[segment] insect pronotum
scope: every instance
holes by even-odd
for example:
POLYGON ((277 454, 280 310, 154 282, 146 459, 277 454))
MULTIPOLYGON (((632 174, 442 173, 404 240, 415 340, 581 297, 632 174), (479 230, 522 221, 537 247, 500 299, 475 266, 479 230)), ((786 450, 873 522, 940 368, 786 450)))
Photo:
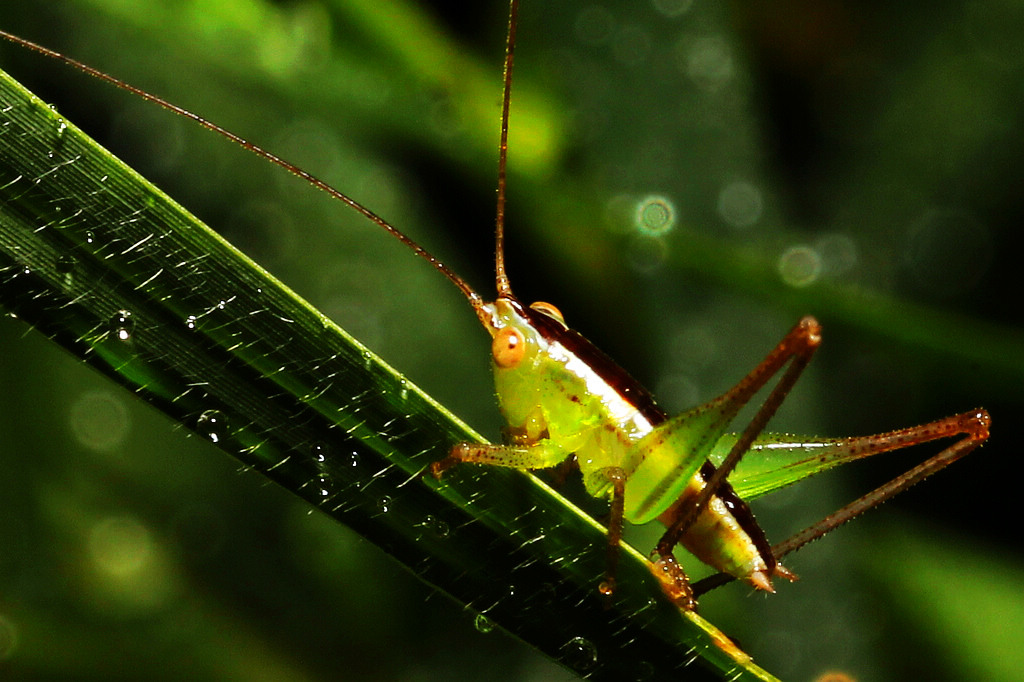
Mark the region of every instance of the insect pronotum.
MULTIPOLYGON (((611 499, 607 575, 596 588, 609 595, 615 590, 614 566, 623 519, 642 523, 659 518, 668 528, 656 548, 654 570, 669 597, 686 610, 696 607, 695 594, 672 554, 680 542, 709 565, 769 592, 774 577, 791 578, 778 559, 961 457, 987 438, 989 418, 981 409, 909 429, 863 438, 795 441, 763 435, 764 428, 809 361, 821 340, 820 326, 810 317, 800 321, 758 367, 740 381, 733 392, 671 419, 655 406, 649 394, 566 326, 559 311, 549 304, 522 305, 513 295, 503 264, 503 231, 506 137, 511 88, 517 1, 512 1, 509 27, 497 212, 497 301, 488 305, 461 279, 400 232, 371 214, 369 218, 432 263, 462 291, 491 335, 499 400, 509 424, 510 443, 500 446, 462 445, 434 466, 433 473, 439 476, 449 467, 468 462, 525 469, 548 468, 575 454, 589 493, 611 499), (731 494, 726 476, 751 448, 784 450, 843 461, 950 436, 959 439, 921 465, 788 540, 770 547, 740 498, 731 494), (748 424, 732 424, 739 436, 727 435, 734 416, 753 395, 766 385, 771 392, 748 424), (726 458, 717 470, 706 460, 717 447, 726 458)), ((365 209, 341 193, 322 187, 366 215, 365 209)))

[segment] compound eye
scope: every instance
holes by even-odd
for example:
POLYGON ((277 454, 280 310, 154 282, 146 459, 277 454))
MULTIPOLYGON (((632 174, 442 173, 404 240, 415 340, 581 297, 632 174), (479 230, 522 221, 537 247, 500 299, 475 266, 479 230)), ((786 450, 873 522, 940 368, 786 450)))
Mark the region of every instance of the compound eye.
POLYGON ((505 327, 497 332, 492 341, 492 355, 496 364, 503 369, 509 369, 519 364, 523 358, 526 350, 526 341, 522 333, 517 328, 505 327))

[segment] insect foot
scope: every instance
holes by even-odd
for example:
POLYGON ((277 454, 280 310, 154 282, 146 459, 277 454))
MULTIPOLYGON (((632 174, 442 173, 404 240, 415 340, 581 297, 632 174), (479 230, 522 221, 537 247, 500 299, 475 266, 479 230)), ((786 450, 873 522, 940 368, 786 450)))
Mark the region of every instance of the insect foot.
POLYGON ((463 458, 459 454, 465 449, 466 445, 461 443, 452 448, 449 455, 442 459, 431 463, 429 467, 429 472, 435 479, 440 480, 445 471, 462 462, 463 458))
POLYGON ((446 457, 431 464, 429 468, 430 473, 434 478, 439 480, 446 471, 461 463, 487 461, 486 458, 494 452, 502 452, 506 449, 501 446, 495 446, 467 443, 460 443, 453 446, 446 457))
POLYGON ((687 611, 696 611, 697 603, 689 579, 673 555, 669 554, 660 556, 657 560, 650 564, 650 570, 657 580, 666 596, 678 607, 687 611))

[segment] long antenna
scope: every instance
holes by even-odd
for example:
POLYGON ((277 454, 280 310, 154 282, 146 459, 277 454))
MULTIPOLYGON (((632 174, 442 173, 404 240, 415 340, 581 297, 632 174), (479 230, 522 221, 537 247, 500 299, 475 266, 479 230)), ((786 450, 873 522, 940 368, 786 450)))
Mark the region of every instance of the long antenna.
MULTIPOLYGON (((159 97, 138 88, 75 59, 0 29, 0 37, 28 49, 57 60, 174 113, 197 123, 201 126, 234 142, 259 157, 282 168, 352 208, 389 233, 434 267, 460 290, 485 324, 488 317, 483 310, 483 299, 463 279, 420 245, 388 222, 358 202, 308 172, 253 143, 202 117, 159 97)), ((508 80, 506 83, 506 103, 503 118, 507 122, 508 80)), ((510 56, 506 68, 510 71, 510 56)), ((501 164, 503 173, 504 161, 502 156, 501 164)), ((503 145, 506 136, 503 130, 503 145)))
POLYGON ((497 191, 496 228, 495 234, 496 246, 495 264, 496 272, 496 284, 499 297, 513 297, 504 263, 504 225, 506 197, 506 176, 509 118, 516 32, 518 13, 518 0, 510 0, 510 7, 503 81, 503 92, 497 191))

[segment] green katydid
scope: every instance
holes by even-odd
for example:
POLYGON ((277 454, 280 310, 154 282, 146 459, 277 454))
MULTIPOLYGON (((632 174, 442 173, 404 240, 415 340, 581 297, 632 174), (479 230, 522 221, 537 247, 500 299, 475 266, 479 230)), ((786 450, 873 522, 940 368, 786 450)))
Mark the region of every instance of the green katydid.
POLYGON ((793 440, 761 433, 809 361, 821 340, 819 325, 809 317, 799 323, 753 372, 720 398, 671 418, 658 408, 649 393, 568 326, 550 304, 523 305, 513 296, 503 261, 504 187, 517 2, 512 0, 506 56, 499 165, 497 235, 497 301, 487 304, 468 284, 398 230, 350 198, 266 152, 197 117, 76 63, 82 69, 192 118, 295 173, 348 204, 406 244, 460 288, 491 335, 498 398, 509 426, 510 444, 492 446, 462 444, 431 468, 435 476, 461 461, 531 470, 553 466, 574 454, 589 494, 611 499, 608 541, 608 571, 600 589, 607 594, 614 590, 614 567, 624 519, 637 524, 659 519, 669 527, 655 551, 660 558, 653 566, 667 593, 680 607, 693 608, 700 586, 693 589, 671 553, 680 543, 710 566, 769 591, 773 576, 792 577, 777 560, 964 455, 987 438, 989 418, 982 409, 906 430, 862 438, 793 440), (927 441, 964 434, 962 438, 922 464, 783 543, 771 548, 729 478, 745 454, 780 457, 791 482, 850 460, 927 441), (739 410, 780 371, 781 377, 749 424, 736 435, 726 432, 739 410), (725 456, 717 469, 708 460, 725 456))
MULTIPOLYGON (((678 543, 725 576, 743 579, 758 589, 773 592, 772 577, 795 579, 777 560, 891 497, 973 450, 988 438, 990 418, 982 408, 920 426, 859 438, 797 440, 761 433, 810 360, 821 341, 821 328, 812 317, 804 317, 753 371, 728 392, 711 401, 669 419, 647 391, 583 337, 569 328, 557 308, 541 301, 526 307, 513 295, 504 264, 505 171, 518 0, 511 0, 505 62, 496 226, 496 301, 487 304, 453 273, 445 273, 464 293, 492 338, 492 356, 496 390, 510 442, 505 445, 460 444, 430 469, 436 477, 460 462, 530 470, 553 467, 572 457, 579 466, 588 494, 610 499, 611 511, 608 526, 608 570, 599 590, 608 596, 615 590, 615 564, 624 520, 639 524, 658 519, 668 527, 652 554, 659 555, 652 568, 667 595, 680 607, 694 609, 696 593, 672 552, 678 543), (727 480, 744 455, 757 450, 789 454, 788 467, 801 472, 789 482, 854 459, 960 434, 962 438, 933 457, 773 548, 746 505, 727 480), (741 434, 725 433, 740 410, 781 370, 783 374, 741 434), (716 453, 728 453, 717 468, 708 461, 716 453)), ((709 589, 723 580, 712 577, 703 587, 709 589)))

